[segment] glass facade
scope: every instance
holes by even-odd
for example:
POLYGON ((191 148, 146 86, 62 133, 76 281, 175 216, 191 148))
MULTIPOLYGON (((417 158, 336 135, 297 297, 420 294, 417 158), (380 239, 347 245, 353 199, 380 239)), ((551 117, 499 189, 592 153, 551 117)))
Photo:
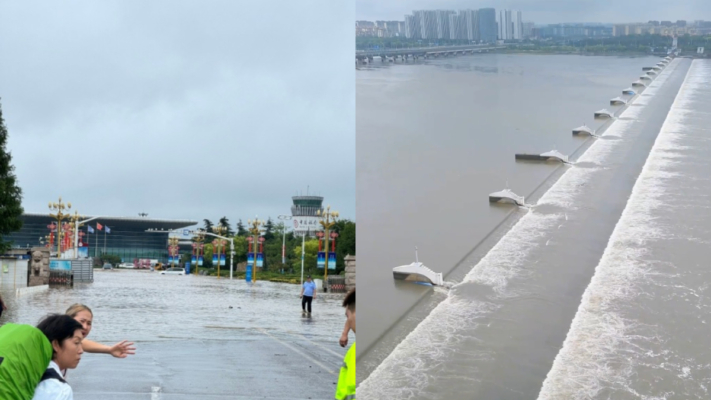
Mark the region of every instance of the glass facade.
MULTIPOLYGON (((99 256, 103 253, 116 255, 122 258, 122 262, 132 262, 136 259, 144 258, 149 259, 156 259, 162 262, 166 262, 168 257, 168 241, 169 231, 194 226, 198 222, 183 220, 164 220, 144 218, 104 217, 88 223, 94 229, 94 233, 88 233, 86 224, 79 229, 85 234, 83 238, 86 246, 88 242, 88 253, 90 257, 99 256), (100 232, 97 228, 97 222, 104 227, 100 232), (105 233, 105 227, 109 227, 111 233, 105 233), (160 232, 146 232, 150 230, 164 230, 160 232)), ((22 214, 23 226, 21 230, 8 236, 13 242, 13 248, 30 248, 36 246, 44 246, 46 242, 45 238, 50 232, 48 225, 52 224, 53 219, 45 214, 22 214)), ((191 254, 192 249, 187 245, 182 245, 181 254, 191 254)), ((89 216, 84 219, 92 218, 89 216)))

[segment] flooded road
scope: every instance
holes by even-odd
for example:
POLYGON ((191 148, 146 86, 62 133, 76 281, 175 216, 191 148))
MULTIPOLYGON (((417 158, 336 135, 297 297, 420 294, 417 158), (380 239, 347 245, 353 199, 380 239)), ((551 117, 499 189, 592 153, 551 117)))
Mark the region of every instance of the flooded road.
MULTIPOLYGON (((126 339, 136 342, 137 354, 126 359, 116 359, 108 355, 85 354, 76 370, 69 371, 68 378, 77 399, 105 398, 116 399, 142 398, 161 399, 206 398, 298 398, 332 399, 345 350, 337 344, 345 321, 341 294, 321 295, 314 300, 312 318, 302 317, 298 285, 259 281, 253 288, 241 280, 218 279, 199 276, 168 276, 146 271, 95 270, 95 283, 77 285, 73 288, 56 288, 19 298, 7 290, 2 293, 9 309, 0 317, 0 323, 13 322, 35 325, 44 314, 65 311, 71 304, 79 302, 88 305, 94 312, 93 328, 88 338, 108 345, 126 339)), ((356 340, 352 333, 350 343, 356 340)))

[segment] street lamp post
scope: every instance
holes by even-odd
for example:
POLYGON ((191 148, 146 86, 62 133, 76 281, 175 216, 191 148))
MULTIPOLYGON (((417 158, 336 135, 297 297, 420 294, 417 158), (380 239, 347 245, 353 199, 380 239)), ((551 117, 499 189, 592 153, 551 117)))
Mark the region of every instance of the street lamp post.
POLYGON ((175 268, 175 259, 176 257, 179 253, 179 248, 178 244, 179 240, 177 237, 172 237, 168 239, 169 245, 169 254, 171 257, 171 268, 175 268))
MULTIPOLYGON (((305 238, 307 234, 305 231, 301 236, 302 236, 302 241, 301 262, 301 285, 303 286, 304 265, 305 255, 305 238)), ((279 219, 287 220, 291 220, 294 218, 291 216, 285 215, 281 215, 280 214, 279 219)), ((285 236, 284 238, 284 242, 283 247, 285 244, 285 236)))
POLYGON ((192 245, 194 249, 196 254, 195 263, 195 274, 199 275, 199 262, 201 253, 203 250, 204 244, 202 243, 204 240, 204 233, 198 229, 194 238, 193 239, 194 243, 192 245))
MULTIPOLYGON (((234 237, 231 238, 222 236, 212 233, 200 230, 196 230, 198 231, 191 231, 191 233, 201 235, 207 235, 230 241, 231 247, 231 258, 230 275, 230 279, 234 278, 233 277, 234 257, 235 252, 234 251, 234 237)), ((201 243, 201 247, 202 249, 202 245, 201 243)))
MULTIPOLYGON (((82 221, 78 221, 78 223, 75 227, 74 248, 75 246, 75 258, 78 258, 77 254, 78 238, 78 228, 84 224, 91 221, 102 217, 98 216, 97 217, 93 217, 82 221)), ((78 216, 75 211, 75 217, 77 217, 75 221, 81 218, 81 216, 78 216)), ((98 246, 98 240, 97 242, 96 246, 97 244, 98 246)))
POLYGON ((324 290, 325 292, 328 285, 327 276, 328 278, 328 271, 329 251, 328 247, 329 235, 329 230, 334 226, 339 215, 338 211, 331 211, 329 206, 327 206, 326 211, 323 212, 320 210, 317 211, 317 216, 321 217, 320 223, 324 229, 325 233, 325 250, 326 258, 325 256, 324 275, 324 290))
POLYGON ((220 259, 221 251, 219 250, 224 249, 226 242, 222 239, 224 234, 228 228, 220 224, 212 227, 213 232, 220 238, 213 241, 213 255, 214 253, 214 249, 217 248, 217 259, 218 275, 218 279, 220 278, 220 274, 221 258, 220 259))
MULTIPOLYGON (((286 224, 283 224, 283 235, 282 256, 282 264, 286 264, 285 240, 286 228, 286 224)), ((294 217, 287 215, 280 215, 277 217, 281 220, 290 220, 294 217)))
POLYGON ((257 219, 256 215, 254 220, 248 220, 248 224, 251 225, 250 232, 253 236, 253 252, 254 256, 253 263, 252 284, 256 282, 257 262, 257 247, 259 242, 258 239, 261 232, 260 227, 264 225, 265 221, 257 219))
POLYGON ((70 217, 70 214, 66 214, 62 211, 71 209, 71 203, 63 203, 60 195, 58 203, 50 202, 49 205, 50 213, 50 217, 57 220, 57 257, 61 259, 62 221, 70 217), (53 214, 50 212, 52 211, 56 212, 53 214))
POLYGON ((82 218, 82 215, 81 217, 75 209, 75 213, 70 218, 72 222, 74 234, 74 258, 77 259, 78 257, 78 241, 79 235, 78 230, 80 226, 82 226, 83 222, 78 221, 82 218))

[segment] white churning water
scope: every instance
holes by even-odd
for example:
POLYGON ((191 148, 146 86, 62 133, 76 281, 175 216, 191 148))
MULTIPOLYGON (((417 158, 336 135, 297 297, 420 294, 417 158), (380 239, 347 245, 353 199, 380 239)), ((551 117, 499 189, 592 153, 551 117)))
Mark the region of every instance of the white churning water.
POLYGON ((604 253, 586 290, 565 341, 541 389, 539 399, 580 399, 601 398, 630 399, 708 398, 711 381, 711 355, 708 350, 711 303, 708 293, 711 271, 706 263, 711 236, 711 214, 708 203, 711 192, 710 126, 711 116, 711 61, 694 60, 678 93, 604 253))
MULTIPOLYGON (((567 222, 569 216, 588 197, 586 182, 609 163, 620 162, 624 157, 624 151, 616 151, 621 145, 621 141, 611 139, 624 137, 629 126, 633 124, 648 100, 636 95, 623 115, 625 119, 616 119, 604 133, 577 161, 588 163, 593 167, 582 168, 572 167, 567 170, 538 201, 538 205, 554 206, 558 211, 551 213, 536 212, 535 208, 521 218, 477 264, 473 266, 462 282, 451 290, 448 297, 431 312, 359 386, 358 393, 363 398, 413 399, 421 397, 424 391, 437 384, 436 377, 458 350, 458 344, 466 340, 478 340, 474 333, 482 323, 482 319, 498 310, 507 299, 522 297, 527 289, 511 284, 514 278, 518 280, 532 273, 530 254, 548 245, 546 239, 567 222), (458 293, 468 285, 478 285, 484 290, 490 290, 492 295, 474 298, 458 293)), ((674 71, 676 64, 676 59, 642 93, 653 95, 674 71)), ((486 349, 467 349, 467 355, 473 359, 485 359, 492 356, 486 349)), ((472 383, 478 380, 477 376, 471 376, 472 383)), ((624 142, 624 146, 633 146, 634 144, 624 142)))

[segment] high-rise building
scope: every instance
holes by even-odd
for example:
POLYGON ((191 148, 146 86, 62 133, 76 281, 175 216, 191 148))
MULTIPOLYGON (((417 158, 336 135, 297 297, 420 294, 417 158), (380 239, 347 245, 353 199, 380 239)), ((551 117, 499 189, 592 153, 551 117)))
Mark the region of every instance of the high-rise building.
MULTIPOLYGON (((453 39, 457 40, 482 41, 490 43, 495 42, 498 36, 497 29, 497 13, 492 7, 479 10, 461 10, 457 12, 450 10, 421 10, 413 11, 412 15, 405 15, 402 31, 407 38, 426 39, 430 40, 439 39, 453 39)), ((509 24, 505 34, 508 39, 514 39, 514 23, 511 19, 511 11, 506 11, 509 24)), ((517 11, 514 15, 517 19, 516 35, 519 39, 523 37, 523 24, 521 20, 521 12, 517 11)), ((386 29, 390 32, 389 22, 386 29)))
POLYGON ((425 39, 437 39, 437 15, 436 11, 432 10, 421 10, 419 11, 413 11, 414 17, 418 20, 420 31, 420 38, 425 39))
POLYGON ((523 29, 522 12, 518 10, 511 11, 512 15, 512 38, 516 40, 523 40, 523 29))
POLYGON ((450 31, 449 24, 450 20, 449 15, 456 14, 455 11, 447 10, 435 10, 436 19, 435 17, 436 33, 436 38, 441 39, 446 39, 450 37, 450 31))
POLYGON ((463 11, 458 12, 460 13, 449 15, 449 29, 450 33, 449 38, 452 39, 458 39, 456 40, 466 39, 466 17, 463 11))
POLYGON ((405 15, 405 36, 408 38, 417 39, 421 39, 421 32, 420 28, 419 19, 414 15, 405 15))
POLYGON ((478 9, 479 40, 489 43, 492 43, 496 41, 498 35, 497 30, 496 11, 492 8, 478 9))
POLYGON ((466 39, 470 41, 480 41, 479 23, 478 14, 478 10, 464 10, 465 15, 466 39))
POLYGON ((509 40, 513 39, 513 28, 511 14, 511 10, 499 10, 497 14, 498 32, 498 39, 503 40, 509 40))
POLYGON ((405 33, 404 32, 404 22, 402 21, 387 21, 387 30, 394 36, 400 36, 405 33))
POLYGON ((535 25, 533 22, 523 22, 522 36, 525 39, 533 37, 533 32, 535 25))

